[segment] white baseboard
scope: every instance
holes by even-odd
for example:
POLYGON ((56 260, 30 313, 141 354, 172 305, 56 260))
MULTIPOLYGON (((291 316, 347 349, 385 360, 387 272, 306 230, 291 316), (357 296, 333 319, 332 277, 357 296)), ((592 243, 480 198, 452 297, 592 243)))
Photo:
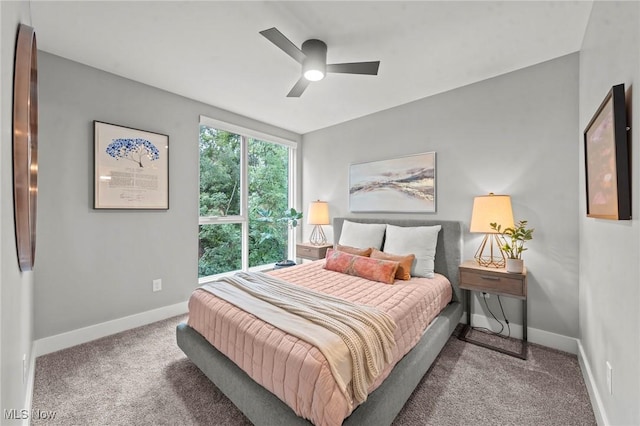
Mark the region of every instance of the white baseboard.
POLYGON ((576 355, 578 351, 578 340, 575 338, 562 335, 542 330, 529 327, 528 330, 528 340, 531 342, 559 350, 576 355))
MULTIPOLYGON (((578 354, 578 343, 577 339, 570 337, 534 328, 528 326, 528 334, 527 338, 528 342, 534 343, 573 354, 578 354)), ((476 327, 484 327, 498 332, 500 328, 495 320, 486 317, 480 314, 473 314, 472 319, 472 324, 476 327)), ((515 324, 510 321, 511 337, 521 339, 523 335, 523 328, 521 324, 515 324)), ((462 321, 466 321, 466 313, 463 314, 462 321)), ((503 334, 506 334, 506 325, 503 334)))
MULTIPOLYGON (((26 391, 24 406, 30 414, 32 413, 32 401, 34 385, 35 371, 35 360, 36 356, 35 351, 35 342, 31 348, 27 374, 26 391)), ((23 426, 30 426, 31 415, 27 415, 23 422, 22 421, 23 426)))
POLYGON ((608 420, 600 394, 596 385, 590 364, 587 358, 582 345, 580 341, 578 341, 578 359, 586 386, 590 397, 591 403, 596 419, 598 425, 604 426, 610 424, 608 420))
POLYGON ((188 302, 185 301, 180 303, 105 322, 52 336, 36 340, 32 352, 35 353, 34 357, 40 356, 110 335, 179 315, 188 313, 188 302))

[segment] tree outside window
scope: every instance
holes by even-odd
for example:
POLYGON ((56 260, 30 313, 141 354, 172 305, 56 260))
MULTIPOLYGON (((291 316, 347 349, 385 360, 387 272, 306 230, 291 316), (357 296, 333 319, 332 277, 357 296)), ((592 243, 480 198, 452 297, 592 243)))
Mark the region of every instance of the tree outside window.
POLYGON ((199 258, 198 272, 201 277, 242 269, 242 245, 245 240, 248 247, 248 266, 252 267, 274 263, 285 258, 288 246, 288 226, 281 219, 289 207, 289 148, 283 145, 251 138, 201 125, 200 130, 200 203, 199 258), (247 193, 243 195, 242 182, 243 144, 246 144, 247 156, 247 193), (247 212, 242 212, 243 197, 246 197, 247 212), (243 223, 246 223, 247 235, 243 238, 243 223))

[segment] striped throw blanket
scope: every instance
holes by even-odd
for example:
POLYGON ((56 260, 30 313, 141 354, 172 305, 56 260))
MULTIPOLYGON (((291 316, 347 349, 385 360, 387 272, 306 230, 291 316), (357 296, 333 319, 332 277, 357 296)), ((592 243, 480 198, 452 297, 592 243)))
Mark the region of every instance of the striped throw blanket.
MULTIPOLYGON (((392 351, 395 345, 394 334, 396 325, 389 315, 375 308, 350 302, 346 300, 294 285, 264 273, 240 273, 222 278, 218 281, 232 285, 256 298, 267 302, 325 328, 340 337, 349 350, 352 363, 352 378, 351 383, 354 401, 358 404, 366 400, 368 389, 392 358, 392 351)), ((212 283, 206 287, 215 287, 217 283, 212 283)))

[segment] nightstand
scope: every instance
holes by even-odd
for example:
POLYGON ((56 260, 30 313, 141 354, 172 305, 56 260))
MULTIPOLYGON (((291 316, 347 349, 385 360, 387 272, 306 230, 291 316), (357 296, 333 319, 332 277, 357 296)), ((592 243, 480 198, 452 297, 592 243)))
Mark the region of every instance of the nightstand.
POLYGON ((308 243, 298 243, 296 246, 296 257, 305 259, 310 260, 317 260, 324 259, 328 248, 332 248, 334 244, 315 245, 308 243))
POLYGON ((526 267, 522 273, 509 273, 505 269, 484 267, 479 265, 474 261, 465 261, 459 268, 459 288, 466 290, 464 303, 467 314, 467 322, 460 334, 459 339, 523 359, 527 357, 527 274, 526 267), (472 327, 471 322, 472 313, 471 304, 471 291, 481 292, 515 298, 522 300, 522 320, 523 334, 521 352, 511 351, 472 339, 467 336, 472 327))

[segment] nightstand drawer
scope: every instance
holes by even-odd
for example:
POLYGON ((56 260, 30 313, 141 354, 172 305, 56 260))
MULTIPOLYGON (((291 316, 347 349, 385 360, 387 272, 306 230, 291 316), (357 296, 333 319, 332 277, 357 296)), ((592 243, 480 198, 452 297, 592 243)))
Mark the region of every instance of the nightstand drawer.
POLYGON ((484 273, 480 271, 468 272, 470 271, 460 270, 460 288, 464 289, 510 295, 518 297, 526 297, 526 291, 525 282, 521 276, 512 278, 502 274, 484 273))
POLYGON ((328 248, 332 247, 331 244, 316 246, 309 244, 296 244, 296 256, 302 258, 311 260, 315 260, 324 259, 328 248))

